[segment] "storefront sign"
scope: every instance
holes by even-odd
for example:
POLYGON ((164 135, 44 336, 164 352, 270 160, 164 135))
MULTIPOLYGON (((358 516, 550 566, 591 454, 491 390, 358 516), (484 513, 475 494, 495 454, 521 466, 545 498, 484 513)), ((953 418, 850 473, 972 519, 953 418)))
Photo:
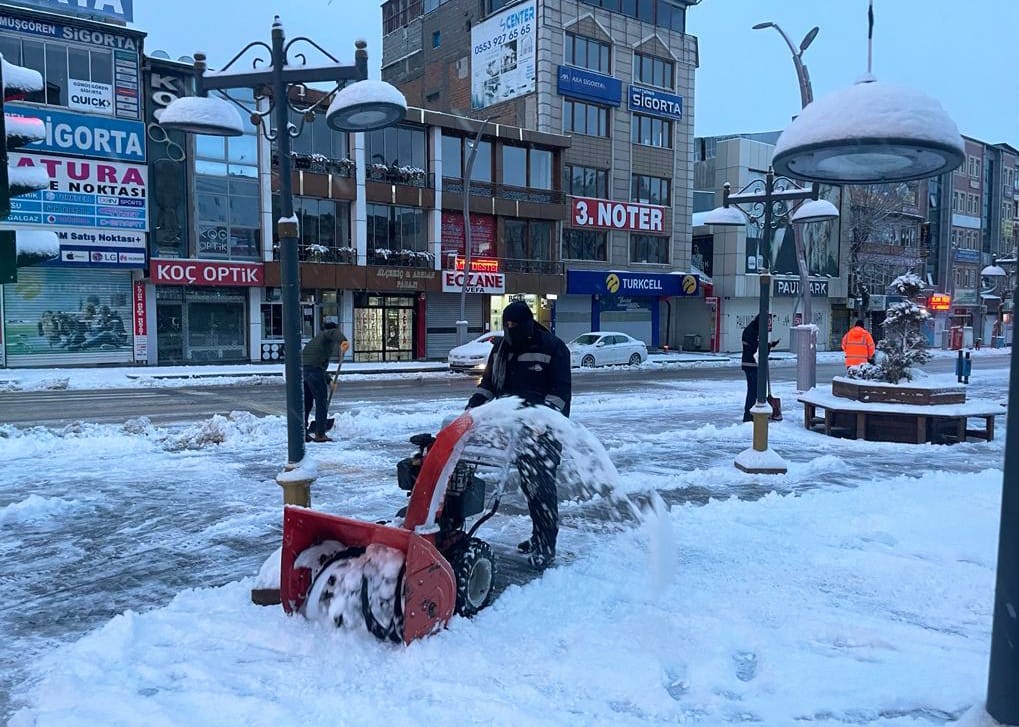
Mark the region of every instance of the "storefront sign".
POLYGON ((951 307, 951 296, 944 294, 934 294, 928 297, 927 309, 935 311, 948 311, 951 307))
POLYGON ((622 295, 634 297, 645 296, 671 297, 676 296, 695 296, 700 294, 699 278, 692 274, 667 274, 639 273, 615 271, 609 272, 601 271, 567 270, 567 294, 578 294, 622 295))
POLYGON ((438 291, 437 272, 431 269, 368 266, 365 287, 374 290, 421 291, 438 291))
MULTIPOLYGON (((471 214, 471 238, 472 256, 482 257, 495 255, 496 220, 494 216, 489 215, 471 214)), ((460 255, 464 255, 464 219, 462 213, 452 212, 443 212, 441 218, 441 244, 443 259, 447 258, 451 253, 460 255)))
POLYGON ((76 159, 11 153, 10 158, 12 167, 45 167, 51 181, 49 189, 11 199, 9 222, 24 225, 36 225, 48 227, 71 227, 112 228, 147 230, 147 168, 143 165, 126 164, 88 159, 76 159))
MULTIPOLYGON (((468 280, 466 289, 468 293, 505 294, 505 277, 503 273, 480 272, 472 272, 468 280)), ((456 271, 442 271, 442 288, 444 292, 462 292, 464 285, 465 273, 456 271)))
POLYGON ((46 264, 79 267, 86 264, 91 267, 105 267, 129 269, 145 269, 146 234, 141 232, 81 228, 83 229, 61 229, 56 231, 60 249, 60 258, 46 264))
POLYGON ((979 264, 981 254, 979 250, 963 249, 956 249, 954 252, 954 261, 962 263, 979 264))
POLYGON ((557 75, 558 79, 557 88, 559 95, 616 106, 621 103, 622 83, 613 77, 570 66, 559 65, 557 75))
POLYGON ((664 232, 664 213, 666 208, 662 206, 633 203, 615 202, 611 200, 579 197, 572 197, 572 221, 574 226, 659 233, 664 232))
MULTIPOLYGON (((496 273, 500 272, 500 264, 498 259, 494 258, 471 258, 471 272, 492 272, 496 273)), ((465 258, 458 256, 455 259, 454 270, 461 271, 466 269, 466 263, 465 258)))
POLYGON ((109 115, 113 115, 113 87, 107 84, 75 79, 69 79, 69 85, 68 106, 73 109, 109 115))
POLYGON ((147 321, 146 298, 146 283, 141 280, 134 280, 133 285, 133 321, 134 343, 134 357, 136 361, 148 361, 147 321))
POLYGON ((29 106, 16 103, 9 103, 4 106, 7 112, 22 116, 39 118, 45 123, 46 135, 44 139, 25 148, 40 153, 54 153, 95 158, 144 163, 146 159, 145 140, 145 127, 141 122, 90 116, 44 107, 29 106))
POLYGON ((77 14, 88 16, 100 16, 106 19, 129 23, 133 21, 133 0, 19 0, 21 5, 29 5, 64 15, 77 14))
POLYGON ((630 84, 628 94, 628 107, 631 111, 678 120, 682 118, 683 110, 683 97, 659 90, 645 88, 630 84))
POLYGON ((490 17, 471 28, 471 89, 472 105, 474 109, 481 109, 503 101, 534 92, 535 88, 535 61, 536 5, 535 0, 529 0, 490 17))
POLYGON ((973 306, 977 304, 977 290, 969 288, 956 288, 954 292, 954 304, 958 306, 973 306))
MULTIPOLYGON (((801 285, 799 279, 775 279, 773 288, 775 297, 795 297, 801 295, 801 285)), ((827 280, 809 280, 810 294, 812 298, 827 298, 829 294, 829 286, 827 280)))
MULTIPOLYGON (((56 24, 38 20, 34 20, 3 14, 0 18, 0 30, 50 37, 62 40, 82 43, 109 48, 127 49, 137 51, 139 41, 132 36, 120 35, 102 31, 56 24)), ((38 0, 43 4, 64 6, 60 9, 66 13, 68 0, 38 0)), ((24 2, 32 2, 36 0, 24 0, 24 2)))
POLYGON ((259 287, 264 285, 264 266, 260 263, 251 263, 224 261, 210 261, 190 259, 176 260, 153 258, 150 261, 150 273, 152 282, 158 285, 227 286, 240 287, 259 287))

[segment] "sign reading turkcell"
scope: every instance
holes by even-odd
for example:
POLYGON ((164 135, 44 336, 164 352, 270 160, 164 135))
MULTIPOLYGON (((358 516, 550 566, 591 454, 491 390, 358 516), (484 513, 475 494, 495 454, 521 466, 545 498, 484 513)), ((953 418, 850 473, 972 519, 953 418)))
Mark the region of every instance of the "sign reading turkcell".
POLYGON ((699 294, 699 278, 692 274, 672 274, 638 273, 618 271, 601 271, 567 270, 567 294, 586 294, 615 295, 635 297, 642 296, 694 296, 699 294))
POLYGON ((630 84, 628 94, 628 108, 632 111, 678 120, 682 118, 683 108, 683 97, 655 89, 650 89, 630 84))
POLYGON ((43 140, 24 147, 33 151, 58 153, 96 158, 145 163, 145 125, 140 122, 72 113, 56 109, 9 103, 4 107, 7 112, 18 115, 43 119, 46 127, 46 135, 43 140))
POLYGON ((106 19, 127 22, 133 22, 133 0, 14 0, 15 4, 40 8, 62 14, 62 15, 73 14, 89 16, 100 16, 106 19))
POLYGON ((575 67, 559 65, 557 75, 557 88, 559 95, 606 104, 617 105, 621 104, 622 88, 622 83, 615 78, 575 67))

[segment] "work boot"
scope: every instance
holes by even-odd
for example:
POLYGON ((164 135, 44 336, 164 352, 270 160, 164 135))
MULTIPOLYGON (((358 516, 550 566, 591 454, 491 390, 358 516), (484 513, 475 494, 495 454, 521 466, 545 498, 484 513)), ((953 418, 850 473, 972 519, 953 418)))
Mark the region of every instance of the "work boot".
POLYGON ((533 537, 521 542, 517 546, 517 548, 520 553, 527 554, 535 549, 534 539, 533 537))
POLYGON ((321 443, 332 442, 332 438, 331 438, 324 434, 315 435, 315 436, 310 440, 317 443, 321 443))
POLYGON ((554 565, 555 557, 554 552, 542 551, 535 550, 528 557, 528 563, 535 571, 542 571, 554 565))

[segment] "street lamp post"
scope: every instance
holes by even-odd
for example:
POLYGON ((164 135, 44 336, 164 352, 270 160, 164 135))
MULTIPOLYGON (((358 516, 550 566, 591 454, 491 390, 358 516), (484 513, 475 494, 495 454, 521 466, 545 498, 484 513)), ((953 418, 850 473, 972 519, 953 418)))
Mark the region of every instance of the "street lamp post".
MULTIPOLYGON (((805 244, 801 235, 794 229, 794 240, 800 284, 800 295, 803 307, 802 314, 802 326, 794 326, 790 332, 796 334, 795 340, 790 342, 797 354, 797 390, 806 391, 816 386, 816 330, 813 325, 812 304, 809 282, 809 268, 806 256, 805 244)), ((799 86, 801 99, 801 110, 813 101, 812 88, 807 67, 802 60, 802 55, 817 36, 819 29, 816 25, 805 35, 798 47, 794 45, 789 37, 778 24, 771 22, 762 22, 751 27, 755 30, 760 29, 773 28, 781 35, 791 52, 799 86)))
MULTIPOLYGON (((306 120, 312 119, 329 103, 325 121, 332 129, 352 132, 373 130, 397 123, 406 113, 406 101, 397 89, 383 82, 368 80, 366 42, 357 40, 354 65, 345 65, 307 37, 297 37, 287 41, 278 15, 271 28, 271 46, 259 40, 248 44, 219 71, 208 70, 205 53, 195 53, 196 96, 177 99, 164 109, 159 122, 164 128, 209 135, 236 136, 244 131, 238 112, 223 98, 207 95, 216 90, 244 111, 270 142, 275 142, 278 162, 281 214, 276 226, 280 243, 287 414, 287 471, 298 470, 305 457, 305 440, 301 354, 300 276, 298 254, 298 224, 293 215, 291 139, 300 134, 306 120), (269 107, 263 111, 250 110, 225 94, 226 89, 267 89, 271 95, 269 107), (291 90, 322 82, 336 83, 334 90, 312 105, 300 106, 291 100, 291 90), (250 70, 231 70, 235 63, 256 47, 270 54, 270 64, 266 67, 262 58, 253 59, 250 70), (323 65, 308 65, 303 52, 290 52, 296 43, 306 43, 331 61, 323 65), (302 115, 300 128, 289 121, 290 110, 302 115), (275 129, 266 128, 265 119, 275 124, 275 129), (290 63, 290 56, 300 60, 299 65, 290 63)), ((286 504, 310 505, 310 483, 315 479, 311 468, 279 479, 286 504)))
POLYGON ((467 342, 468 322, 466 318, 466 295, 471 271, 472 251, 472 235, 470 217, 470 192, 472 172, 478 150, 484 130, 494 117, 489 117, 482 121, 474 137, 472 147, 466 163, 463 182, 462 201, 464 225, 464 239, 465 245, 463 279, 460 296, 459 317, 456 323, 457 339, 457 346, 463 345, 467 342))
POLYGON ((753 421, 753 447, 738 454, 734 465, 743 471, 759 474, 782 474, 788 470, 784 460, 768 447, 768 419, 770 408, 767 403, 767 391, 769 371, 768 354, 770 348, 767 334, 770 317, 771 249, 775 229, 786 218, 795 223, 803 223, 830 220, 838 217, 838 210, 829 202, 819 199, 819 187, 816 183, 808 189, 801 188, 785 177, 778 177, 769 169, 764 179, 751 182, 734 195, 728 183, 723 187, 723 205, 706 214, 705 223, 712 226, 733 227, 745 226, 748 220, 762 223, 762 239, 758 257, 759 289, 758 329, 759 333, 756 393, 756 404, 751 410, 753 421))

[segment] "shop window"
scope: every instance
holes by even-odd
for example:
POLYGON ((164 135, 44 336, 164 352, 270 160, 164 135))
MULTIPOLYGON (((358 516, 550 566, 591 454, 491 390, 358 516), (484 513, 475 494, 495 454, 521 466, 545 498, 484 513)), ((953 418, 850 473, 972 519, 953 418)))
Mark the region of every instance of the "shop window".
POLYGON ((643 235, 630 235, 630 262, 634 263, 655 264, 667 264, 669 260, 669 246, 670 238, 665 236, 643 235))
POLYGON ((367 244, 368 264, 433 268, 434 257, 428 248, 427 244, 425 211, 421 208, 379 204, 367 204, 367 244))
POLYGON ((198 236, 196 253, 198 257, 237 259, 258 259, 260 255, 259 187, 257 179, 219 177, 199 174, 196 178, 196 193, 198 213, 198 236))
POLYGON ((607 233, 603 231, 597 231, 582 229, 565 228, 562 235, 563 245, 563 257, 567 259, 576 260, 607 261, 607 233))

